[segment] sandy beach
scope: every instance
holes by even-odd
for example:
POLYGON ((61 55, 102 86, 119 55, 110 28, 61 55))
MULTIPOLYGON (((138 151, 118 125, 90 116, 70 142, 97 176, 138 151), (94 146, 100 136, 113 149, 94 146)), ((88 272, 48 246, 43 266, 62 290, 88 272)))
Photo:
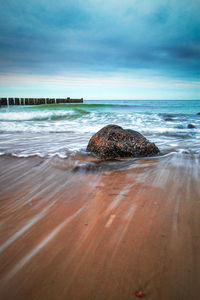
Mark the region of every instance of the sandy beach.
POLYGON ((146 299, 179 299, 183 300, 198 299, 200 291, 200 220, 199 158, 178 153, 174 153, 161 158, 138 160, 125 169, 111 171, 107 170, 89 170, 85 167, 89 162, 78 157, 70 161, 55 157, 47 160, 36 157, 28 158, 0 157, 0 196, 1 200, 0 239, 0 274, 1 278, 0 295, 1 299, 82 299, 137 299, 135 293, 140 290, 146 299))

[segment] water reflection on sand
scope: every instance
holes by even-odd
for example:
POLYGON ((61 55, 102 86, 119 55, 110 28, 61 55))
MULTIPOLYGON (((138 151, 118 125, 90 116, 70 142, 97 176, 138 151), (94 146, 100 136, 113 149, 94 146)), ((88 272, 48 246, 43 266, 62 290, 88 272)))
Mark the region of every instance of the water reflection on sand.
POLYGON ((47 159, 38 157, 20 158, 5 156, 0 157, 0 196, 1 200, 0 239, 0 270, 1 282, 0 291, 1 299, 134 299, 136 291, 142 290, 149 299, 197 299, 200 291, 200 260, 199 256, 200 246, 200 187, 199 183, 200 167, 200 159, 197 154, 171 153, 163 156, 138 160, 100 161, 87 155, 70 157, 66 159, 55 157, 47 159))

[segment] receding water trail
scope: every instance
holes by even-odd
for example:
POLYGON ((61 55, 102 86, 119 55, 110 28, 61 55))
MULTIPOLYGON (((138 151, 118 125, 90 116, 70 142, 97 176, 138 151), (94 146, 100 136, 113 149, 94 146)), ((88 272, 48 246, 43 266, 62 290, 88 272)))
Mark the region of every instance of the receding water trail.
POLYGON ((129 184, 125 186, 119 193, 116 197, 111 203, 107 209, 107 212, 109 212, 116 208, 120 202, 125 196, 126 198, 126 195, 129 191, 132 186, 132 184, 129 184))
POLYGON ((11 279, 18 271, 24 267, 24 265, 28 263, 42 248, 46 246, 46 244, 52 240, 62 229, 66 226, 75 218, 80 214, 83 209, 83 207, 82 206, 79 210, 69 217, 55 228, 50 234, 46 237, 28 254, 8 273, 4 280, 6 281, 11 279))
POLYGON ((18 231, 5 242, 4 244, 0 245, 0 253, 2 252, 14 242, 28 230, 37 222, 46 215, 46 214, 51 207, 55 204, 56 200, 55 200, 46 207, 38 214, 34 217, 18 231))

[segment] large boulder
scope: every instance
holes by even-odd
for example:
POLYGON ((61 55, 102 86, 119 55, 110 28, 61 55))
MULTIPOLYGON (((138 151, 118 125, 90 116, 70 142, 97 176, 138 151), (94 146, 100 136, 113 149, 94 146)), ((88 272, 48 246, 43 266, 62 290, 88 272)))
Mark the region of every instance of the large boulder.
POLYGON ((89 142, 87 147, 87 151, 91 152, 102 158, 130 157, 145 156, 151 156, 159 153, 159 150, 155 144, 150 142, 140 133, 133 130, 127 129, 126 130, 119 126, 115 125, 108 125, 103 128, 95 134, 92 137, 89 142))

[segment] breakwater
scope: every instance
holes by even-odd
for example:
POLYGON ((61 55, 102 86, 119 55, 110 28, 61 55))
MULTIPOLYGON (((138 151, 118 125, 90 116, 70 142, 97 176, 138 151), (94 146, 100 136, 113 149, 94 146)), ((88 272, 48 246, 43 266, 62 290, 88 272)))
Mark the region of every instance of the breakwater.
POLYGON ((79 99, 71 99, 70 97, 66 98, 8 98, 4 97, 6 98, 0 98, 0 106, 19 105, 39 105, 52 104, 71 103, 83 103, 83 98, 79 99))

